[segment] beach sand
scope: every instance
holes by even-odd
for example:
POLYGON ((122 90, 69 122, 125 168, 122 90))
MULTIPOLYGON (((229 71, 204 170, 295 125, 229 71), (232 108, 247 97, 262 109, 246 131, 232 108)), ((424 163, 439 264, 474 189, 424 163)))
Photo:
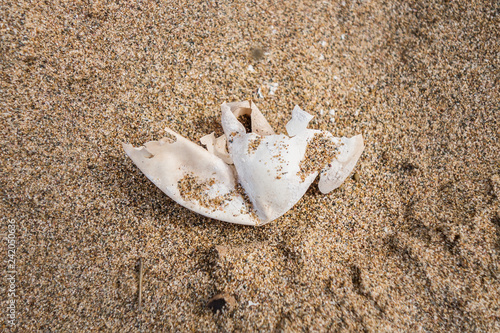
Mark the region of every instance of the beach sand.
POLYGON ((1 272, 7 272, 8 223, 15 225, 15 327, 7 321, 9 274, 1 274, 1 329, 21 332, 78 331, 143 332, 166 331, 230 332, 435 331, 500 331, 500 181, 499 4, 494 1, 334 1, 189 2, 159 1, 114 2, 52 1, 41 2, 13 1, 0 4, 1 209, 2 217, 1 272), (315 116, 309 127, 331 131, 336 136, 364 135, 366 148, 356 168, 358 181, 351 177, 337 190, 322 196, 315 184, 286 215, 262 227, 247 227, 212 220, 193 213, 168 198, 145 177, 121 149, 122 141, 137 145, 164 137, 166 126, 194 141, 211 132, 223 133, 219 121, 221 103, 252 99, 277 131, 282 134, 295 104, 315 116), (211 298, 224 292, 228 305, 215 314, 206 304, 211 298), (141 305, 139 309, 139 259, 143 261, 141 305))

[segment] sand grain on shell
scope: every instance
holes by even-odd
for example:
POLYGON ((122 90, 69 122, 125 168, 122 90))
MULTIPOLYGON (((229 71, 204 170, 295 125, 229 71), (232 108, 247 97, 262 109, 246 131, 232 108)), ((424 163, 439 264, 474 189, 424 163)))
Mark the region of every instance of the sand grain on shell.
POLYGON ((213 210, 223 210, 234 197, 242 197, 244 204, 241 210, 241 214, 250 214, 252 217, 257 218, 256 212, 250 200, 241 185, 237 183, 233 190, 232 190, 227 193, 213 197, 210 197, 205 194, 217 183, 215 178, 203 181, 196 176, 191 174, 188 174, 181 179, 178 183, 178 190, 184 200, 189 201, 196 201, 201 206, 213 210))
POLYGON ((299 165, 300 169, 297 173, 303 182, 311 174, 331 165, 330 164, 338 153, 338 149, 339 145, 331 141, 331 137, 322 133, 316 133, 308 142, 304 156, 299 165))

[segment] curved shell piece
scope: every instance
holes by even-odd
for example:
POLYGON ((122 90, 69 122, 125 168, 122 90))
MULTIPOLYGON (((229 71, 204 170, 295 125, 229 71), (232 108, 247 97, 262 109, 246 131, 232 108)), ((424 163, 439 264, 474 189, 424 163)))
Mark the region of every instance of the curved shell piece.
POLYGON ((223 106, 222 121, 224 131, 229 138, 228 146, 241 184, 248 195, 260 219, 265 222, 274 220, 288 211, 305 193, 310 185, 314 180, 318 173, 312 173, 303 181, 300 176, 300 162, 304 157, 309 139, 318 131, 310 130, 304 131, 292 138, 284 135, 274 135, 262 136, 255 133, 246 133, 245 130, 231 111, 223 106))
POLYGON ((292 137, 305 130, 306 130, 309 123, 313 118, 313 116, 306 112, 302 110, 299 106, 295 106, 292 112, 292 119, 287 123, 286 128, 288 135, 292 137))
POLYGON ((221 136, 218 138, 215 137, 214 133, 211 133, 200 138, 200 142, 205 145, 209 153, 211 153, 222 159, 225 163, 229 164, 233 164, 232 158, 227 151, 226 147, 227 141, 225 136, 221 136))
POLYGON ((322 193, 327 193, 341 185, 354 168, 364 148, 363 139, 360 134, 351 138, 335 138, 329 132, 310 129, 306 128, 313 116, 302 110, 297 105, 292 112, 292 118, 286 127, 289 136, 276 134, 255 104, 249 101, 225 103, 221 106, 221 119, 224 135, 218 138, 212 133, 201 138, 201 143, 205 145, 205 149, 167 128, 167 132, 177 140, 163 139, 146 143, 143 147, 135 148, 128 144, 123 144, 124 150, 145 175, 167 195, 178 203, 198 213, 216 219, 229 222, 250 225, 263 225, 285 214, 305 193, 316 177, 320 174, 319 188, 322 193), (244 126, 237 120, 240 115, 250 115, 253 132, 247 133, 244 126))
POLYGON ((227 164, 223 160, 196 144, 167 128, 167 132, 176 138, 176 142, 168 142, 164 139, 146 143, 144 147, 136 148, 128 144, 123 144, 123 148, 127 154, 145 175, 168 196, 181 205, 207 217, 229 222, 250 225, 256 225, 259 221, 245 195, 239 186, 233 168, 227 164))
MULTIPOLYGON (((255 104, 250 101, 243 101, 241 102, 223 103, 221 107, 223 115, 225 111, 230 111, 236 118, 242 115, 250 115, 252 128, 252 132, 264 136, 269 135, 273 135, 276 133, 274 131, 260 111, 255 104)), ((240 124, 244 132, 245 128, 240 124)), ((224 117, 221 121, 224 122, 224 117)))
POLYGON ((341 142, 342 144, 339 149, 340 151, 336 159, 335 159, 330 163, 331 167, 327 167, 322 170, 320 174, 320 180, 318 184, 319 190, 323 193, 327 193, 339 187, 351 173, 355 166, 364 149, 364 144, 362 135, 357 135, 351 138, 342 137, 341 142))

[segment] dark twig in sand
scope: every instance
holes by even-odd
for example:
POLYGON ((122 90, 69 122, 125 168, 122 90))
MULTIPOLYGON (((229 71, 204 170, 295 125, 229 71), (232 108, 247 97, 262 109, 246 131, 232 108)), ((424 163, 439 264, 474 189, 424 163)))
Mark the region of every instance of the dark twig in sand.
POLYGON ((142 258, 140 258, 139 265, 139 294, 138 298, 139 304, 139 310, 141 310, 142 304, 142 290, 143 272, 143 262, 142 258))

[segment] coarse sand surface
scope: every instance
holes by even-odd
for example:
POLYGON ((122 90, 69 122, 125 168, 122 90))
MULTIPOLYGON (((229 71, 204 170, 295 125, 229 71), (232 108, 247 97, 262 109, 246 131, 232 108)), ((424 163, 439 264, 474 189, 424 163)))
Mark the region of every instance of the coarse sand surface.
POLYGON ((500 5, 498 1, 307 1, 5 1, 0 2, 0 61, 1 233, 0 330, 26 332, 194 332, 355 332, 449 332, 500 331, 500 55, 500 5), (220 136, 220 104, 252 99, 278 133, 283 133, 295 104, 315 116, 309 127, 331 131, 336 137, 363 134, 366 147, 352 177, 331 194, 321 195, 315 183, 289 213, 263 227, 248 227, 211 220, 181 207, 155 187, 122 151, 121 142, 137 145, 164 137, 166 126, 194 141, 213 131, 220 136), (15 236, 15 267, 9 266, 8 238, 15 236), (10 300, 15 299, 15 327, 8 320, 10 300), (139 303, 139 280, 142 284, 141 307, 139 303))

